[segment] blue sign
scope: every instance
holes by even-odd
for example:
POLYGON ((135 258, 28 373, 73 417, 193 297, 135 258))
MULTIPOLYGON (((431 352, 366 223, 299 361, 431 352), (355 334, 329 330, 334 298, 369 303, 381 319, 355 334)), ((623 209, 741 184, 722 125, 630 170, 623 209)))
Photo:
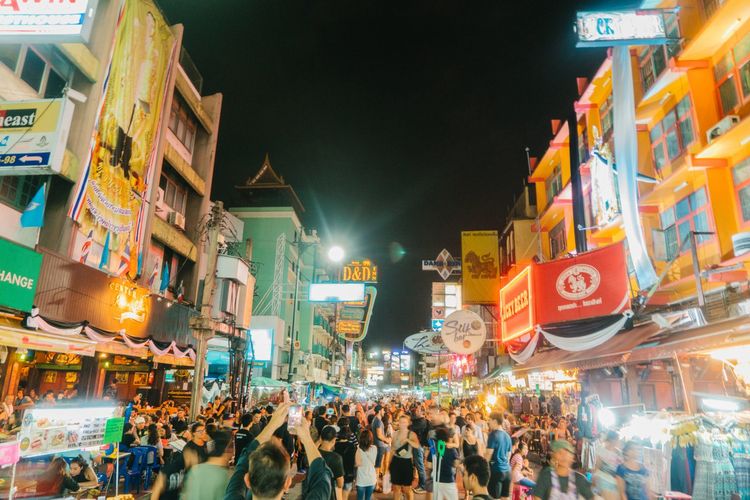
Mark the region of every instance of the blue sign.
POLYGON ((33 166, 33 167, 50 165, 50 152, 33 152, 35 153, 11 154, 0 154, 0 168, 5 167, 16 167, 33 166))
POLYGON ((432 319, 432 330, 437 332, 441 330, 445 321, 444 319, 432 319))

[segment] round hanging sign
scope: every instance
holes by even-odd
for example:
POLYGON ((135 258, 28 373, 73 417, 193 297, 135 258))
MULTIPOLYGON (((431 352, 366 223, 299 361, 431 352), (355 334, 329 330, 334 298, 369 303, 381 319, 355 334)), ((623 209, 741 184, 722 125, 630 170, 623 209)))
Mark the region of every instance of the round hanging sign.
POLYGON ((486 339, 486 327, 485 323, 480 316, 469 310, 458 310, 451 314, 446 318, 441 331, 441 337, 448 350, 454 353, 464 355, 473 354, 481 348, 486 339))

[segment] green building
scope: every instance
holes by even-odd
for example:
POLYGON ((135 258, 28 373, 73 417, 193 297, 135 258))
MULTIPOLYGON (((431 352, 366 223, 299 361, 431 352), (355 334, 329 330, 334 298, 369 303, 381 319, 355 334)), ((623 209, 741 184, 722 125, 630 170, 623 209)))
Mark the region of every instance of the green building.
POLYGON ((325 273, 325 261, 317 231, 305 228, 302 221, 305 209, 291 185, 275 172, 267 155, 260 170, 243 185, 236 187, 242 199, 238 206, 230 209, 231 213, 242 221, 244 226, 242 240, 251 239, 253 260, 257 267, 255 294, 250 327, 255 353, 255 374, 279 380, 303 381, 320 383, 332 381, 332 366, 344 364, 336 361, 336 355, 344 350, 332 334, 333 330, 328 317, 324 317, 322 309, 307 300, 310 282, 322 280, 325 273), (289 358, 293 350, 292 377, 289 377, 289 358))

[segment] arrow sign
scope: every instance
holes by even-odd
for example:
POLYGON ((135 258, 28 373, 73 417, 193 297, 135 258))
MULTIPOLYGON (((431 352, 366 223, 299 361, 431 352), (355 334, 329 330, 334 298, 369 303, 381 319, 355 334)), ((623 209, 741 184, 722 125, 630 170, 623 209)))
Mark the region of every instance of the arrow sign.
POLYGON ((35 156, 24 155, 18 160, 23 163, 33 162, 41 164, 43 162, 43 158, 42 156, 34 155, 35 156))
POLYGON ((6 154, 0 154, 0 170, 3 167, 31 167, 46 166, 50 164, 50 160, 51 152, 36 152, 32 154, 12 154, 14 153, 6 154))

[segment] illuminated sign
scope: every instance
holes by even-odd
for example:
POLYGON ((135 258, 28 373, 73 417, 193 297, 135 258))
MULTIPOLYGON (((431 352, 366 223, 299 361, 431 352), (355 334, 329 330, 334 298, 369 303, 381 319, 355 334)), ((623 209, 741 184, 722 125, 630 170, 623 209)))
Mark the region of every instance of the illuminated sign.
POLYGON ((309 290, 309 301, 314 302, 354 302, 363 301, 365 296, 365 287, 364 283, 311 283, 309 290))
POLYGON ((0 43, 32 42, 37 43, 77 42, 87 42, 90 34, 96 8, 97 0, 0 0, 0 43))
POLYGON ((353 320, 339 320, 336 325, 336 332, 343 335, 350 334, 361 334, 362 330, 362 322, 353 320))
POLYGON ((272 357, 272 347, 273 343, 272 336, 272 331, 268 329, 249 329, 254 358, 255 361, 271 361, 272 357))
POLYGON ((432 322, 431 327, 433 331, 438 332, 441 330, 445 321, 444 319, 432 319, 432 322))
POLYGON ((377 283, 378 268, 372 264, 370 260, 364 260, 362 261, 354 261, 344 266, 342 274, 342 281, 347 282, 362 282, 377 283))
POLYGON ((650 10, 646 11, 621 11, 581 12, 577 13, 576 30, 579 40, 577 46, 582 47, 658 44, 666 43, 669 39, 664 18, 664 12, 659 10, 650 10))
POLYGON ((115 307, 119 313, 114 317, 121 323, 127 320, 131 320, 142 323, 145 321, 146 317, 148 300, 150 292, 149 289, 135 286, 127 282, 122 281, 114 281, 109 284, 110 289, 115 293, 115 307))
POLYGON ((338 308, 338 319, 336 327, 336 332, 350 342, 357 342, 361 341, 366 337, 377 293, 375 286, 366 286, 364 300, 357 302, 347 302, 338 308))
POLYGON ((447 348, 452 352, 465 355, 474 353, 480 349, 485 342, 487 332, 484 320, 477 314, 469 310, 458 310, 446 318, 441 332, 441 336, 447 348))
POLYGON ((23 311, 31 311, 33 304, 42 262, 42 255, 22 246, 4 239, 0 238, 0 305, 23 311))
POLYGON ((501 336, 503 343, 519 337, 533 330, 535 322, 532 292, 532 265, 524 269, 507 284, 500 292, 501 336))
POLYGON ((461 261, 453 258, 448 249, 443 249, 439 254, 435 260, 422 260, 422 270, 436 270, 443 280, 447 280, 450 275, 455 274, 460 274, 461 270, 461 261))
POLYGON ((57 453, 86 448, 95 448, 104 444, 107 420, 115 416, 116 408, 112 407, 85 407, 33 408, 28 409, 24 412, 18 437, 21 457, 25 457, 57 453))

